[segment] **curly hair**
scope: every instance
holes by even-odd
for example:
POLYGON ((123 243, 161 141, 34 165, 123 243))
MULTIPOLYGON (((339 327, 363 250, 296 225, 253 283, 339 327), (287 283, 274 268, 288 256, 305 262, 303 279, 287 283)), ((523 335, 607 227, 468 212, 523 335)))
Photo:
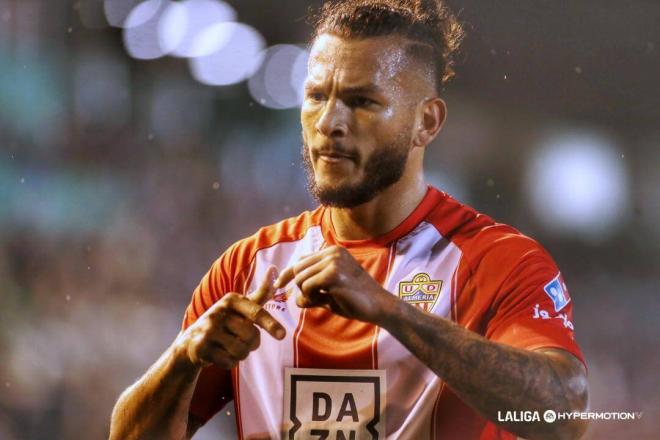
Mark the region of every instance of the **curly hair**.
POLYGON ((346 38, 364 38, 393 35, 399 35, 410 41, 405 50, 415 59, 428 64, 432 67, 437 90, 440 91, 443 85, 454 76, 455 55, 464 36, 463 27, 442 0, 333 0, 325 3, 316 14, 312 15, 312 22, 315 28, 312 38, 312 42, 321 34, 327 33, 346 38))

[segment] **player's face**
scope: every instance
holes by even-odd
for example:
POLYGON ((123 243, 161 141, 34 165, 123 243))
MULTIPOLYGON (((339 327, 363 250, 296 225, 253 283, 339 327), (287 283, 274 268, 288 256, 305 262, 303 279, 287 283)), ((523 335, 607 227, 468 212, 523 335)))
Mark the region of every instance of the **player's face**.
POLYGON ((301 116, 303 135, 303 153, 311 192, 322 204, 341 207, 353 207, 369 201, 384 189, 397 182, 405 172, 407 158, 411 148, 411 135, 418 95, 414 85, 420 76, 414 73, 415 64, 406 57, 401 37, 383 37, 354 40, 323 34, 316 39, 311 51, 301 116))

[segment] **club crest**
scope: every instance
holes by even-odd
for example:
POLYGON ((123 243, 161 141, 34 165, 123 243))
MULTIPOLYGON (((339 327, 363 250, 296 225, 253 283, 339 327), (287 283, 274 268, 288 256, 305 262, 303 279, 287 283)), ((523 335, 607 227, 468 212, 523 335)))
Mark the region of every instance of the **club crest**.
POLYGON ((404 301, 421 308, 426 312, 430 312, 433 308, 439 295, 443 281, 441 280, 432 280, 428 274, 424 273, 418 273, 413 277, 412 281, 401 281, 399 284, 399 297, 404 301))

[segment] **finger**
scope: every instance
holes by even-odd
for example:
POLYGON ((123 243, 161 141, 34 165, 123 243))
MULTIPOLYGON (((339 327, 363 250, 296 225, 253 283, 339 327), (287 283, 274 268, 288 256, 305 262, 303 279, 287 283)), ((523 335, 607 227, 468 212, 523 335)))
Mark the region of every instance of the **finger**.
POLYGON ((326 304, 332 298, 327 287, 327 280, 323 273, 323 269, 321 271, 306 279, 299 285, 300 290, 304 296, 314 303, 319 304, 326 304))
POLYGON ((216 344, 209 344, 200 350, 199 357, 205 363, 201 366, 207 366, 211 364, 214 364, 220 368, 225 369, 231 369, 240 361, 235 358, 220 346, 216 344))
POLYGON ((251 350, 249 345, 234 335, 227 332, 220 332, 215 334, 214 334, 209 345, 220 348, 227 352, 233 359, 239 361, 244 359, 247 357, 251 350))
POLYGON ((301 294, 297 294, 299 295, 296 295, 296 305, 301 308, 306 308, 315 307, 315 305, 312 301, 312 300, 305 296, 301 294))
POLYGON ((324 269, 328 266, 322 261, 317 264, 308 268, 294 278, 300 291, 300 297, 306 298, 304 300, 296 299, 298 305, 303 302, 307 307, 322 306, 328 303, 331 298, 327 286, 327 278, 324 273, 324 269))
POLYGON ((275 288, 281 288, 285 286, 295 278, 296 274, 326 257, 327 249, 321 251, 301 257, 298 262, 286 268, 279 276, 275 283, 275 288))
POLYGON ((275 282, 274 287, 277 289, 281 288, 285 286, 294 279, 295 275, 294 265, 288 267, 283 271, 280 274, 278 278, 275 282))
POLYGON ((227 315, 224 321, 224 325, 227 331, 234 335, 250 346, 254 341, 259 339, 259 332, 252 322, 242 316, 232 312, 227 315))
POLYGON ((234 357, 229 352, 218 345, 213 344, 209 344, 208 348, 204 354, 204 360, 209 363, 213 364, 223 369, 228 370, 235 367, 241 360, 234 357))
POLYGON ((301 308, 313 308, 317 307, 324 308, 328 310, 333 311, 333 299, 328 295, 315 295, 314 299, 305 296, 299 293, 296 297, 296 305, 301 308))
POLYGON ((233 297, 233 301, 229 304, 231 308, 263 329, 277 339, 283 339, 286 333, 284 327, 259 305, 247 298, 238 296, 239 297, 233 297))
POLYGON ((276 289, 273 285, 278 277, 278 269, 274 266, 270 266, 266 271, 262 282, 259 288, 249 296, 248 295, 249 299, 260 305, 265 304, 273 295, 276 289))
POLYGON ((295 284, 302 289, 302 284, 308 279, 314 276, 323 271, 327 264, 328 260, 327 259, 323 259, 314 264, 307 267, 303 270, 299 272, 297 272, 294 278, 295 284))

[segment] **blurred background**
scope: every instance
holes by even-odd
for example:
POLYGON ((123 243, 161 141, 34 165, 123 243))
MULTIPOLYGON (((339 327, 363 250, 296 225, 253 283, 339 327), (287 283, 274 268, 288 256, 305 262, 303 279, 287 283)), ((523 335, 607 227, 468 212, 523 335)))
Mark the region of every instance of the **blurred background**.
MULTIPOLYGON (((305 191, 300 159, 299 101, 306 67, 307 10, 320 2, 291 1, 147 0, 0 0, 0 439, 107 439, 110 411, 119 393, 146 370, 177 334, 191 292, 214 259, 231 243, 254 232, 257 228, 315 206, 305 191)), ((469 33, 456 69, 457 76, 444 93, 450 114, 444 130, 427 152, 428 180, 470 205, 537 238, 556 258, 573 296, 577 336, 589 364, 592 410, 645 412, 641 421, 592 422, 586 439, 651 439, 660 436, 659 338, 660 218, 660 5, 656 0, 502 1, 448 0, 469 33)), ((230 406, 199 432, 199 439, 233 438, 233 410, 230 406)))

